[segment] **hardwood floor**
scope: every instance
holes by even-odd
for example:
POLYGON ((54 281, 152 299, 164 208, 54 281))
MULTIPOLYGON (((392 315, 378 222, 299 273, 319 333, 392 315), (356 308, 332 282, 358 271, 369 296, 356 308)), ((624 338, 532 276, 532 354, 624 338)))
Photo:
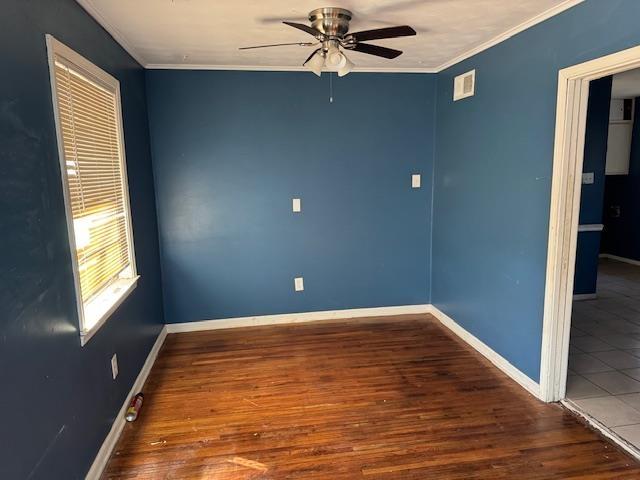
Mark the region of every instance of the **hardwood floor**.
POLYGON ((303 479, 307 480, 400 479, 414 480, 467 479, 640 479, 640 465, 558 405, 548 405, 537 401, 427 314, 401 317, 234 329, 169 335, 145 386, 145 401, 140 417, 134 424, 127 424, 102 477, 110 479, 303 479))

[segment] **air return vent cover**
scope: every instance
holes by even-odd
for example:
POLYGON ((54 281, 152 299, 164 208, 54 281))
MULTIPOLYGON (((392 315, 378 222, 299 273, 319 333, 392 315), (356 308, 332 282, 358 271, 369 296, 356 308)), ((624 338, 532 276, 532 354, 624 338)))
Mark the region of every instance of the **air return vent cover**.
POLYGON ((455 77, 454 82, 454 101, 456 101, 473 96, 474 96, 475 92, 475 70, 473 70, 455 77))

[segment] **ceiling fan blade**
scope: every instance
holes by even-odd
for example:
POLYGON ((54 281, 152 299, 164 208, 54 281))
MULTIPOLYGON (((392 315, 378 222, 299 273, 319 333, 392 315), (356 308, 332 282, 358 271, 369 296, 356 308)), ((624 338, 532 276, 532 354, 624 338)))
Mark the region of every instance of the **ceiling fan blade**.
POLYGON ((352 38, 356 42, 368 41, 372 40, 393 38, 416 35, 416 32, 411 26, 404 26, 390 27, 357 32, 347 35, 347 39, 351 40, 352 38))
POLYGON ((388 48, 375 45, 361 43, 357 43, 354 47, 350 47, 349 50, 351 50, 363 53, 377 56, 389 59, 393 59, 401 55, 404 52, 397 50, 388 48))
POLYGON ((274 47, 285 46, 300 46, 304 47, 313 46, 317 44, 318 43, 308 42, 296 42, 294 43, 287 43, 273 44, 263 45, 244 47, 239 47, 239 50, 243 50, 274 47))
POLYGON ((327 37, 323 33, 307 25, 293 22, 284 21, 283 23, 287 25, 298 29, 310 34, 319 40, 323 41, 327 37))
POLYGON ((318 48, 304 61, 302 65, 305 66, 321 49, 322 48, 318 48))

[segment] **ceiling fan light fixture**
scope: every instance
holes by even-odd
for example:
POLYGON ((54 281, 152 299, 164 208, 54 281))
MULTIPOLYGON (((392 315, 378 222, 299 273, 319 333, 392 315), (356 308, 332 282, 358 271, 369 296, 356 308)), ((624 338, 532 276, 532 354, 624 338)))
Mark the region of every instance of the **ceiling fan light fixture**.
POLYGON ((345 55, 337 48, 332 48, 327 52, 326 63, 327 68, 333 71, 338 71, 346 65, 347 60, 345 55))
POLYGON ((322 70, 325 64, 325 59, 324 55, 320 52, 316 52, 309 61, 306 62, 304 66, 308 68, 316 75, 320 77, 322 72, 322 70))
POLYGON ((356 65, 352 62, 343 54, 343 56, 345 59, 345 65, 338 69, 338 77, 342 77, 348 74, 352 71, 355 66, 356 65))

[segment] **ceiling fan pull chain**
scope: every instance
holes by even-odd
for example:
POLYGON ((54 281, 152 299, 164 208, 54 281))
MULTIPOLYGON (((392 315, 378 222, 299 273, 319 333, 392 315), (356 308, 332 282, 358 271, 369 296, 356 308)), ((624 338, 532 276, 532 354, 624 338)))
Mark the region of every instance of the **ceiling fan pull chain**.
POLYGON ((329 72, 330 84, 330 92, 329 99, 330 103, 333 103, 333 76, 332 72, 329 72))

